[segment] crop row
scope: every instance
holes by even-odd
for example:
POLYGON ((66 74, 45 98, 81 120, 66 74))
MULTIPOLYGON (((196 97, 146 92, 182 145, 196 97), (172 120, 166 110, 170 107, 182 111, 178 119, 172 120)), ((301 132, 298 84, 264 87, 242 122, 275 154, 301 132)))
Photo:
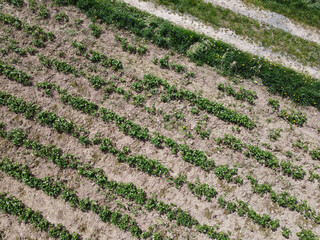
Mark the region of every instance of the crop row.
POLYGON ((139 43, 138 47, 131 44, 130 44, 126 38, 121 37, 117 34, 116 33, 115 38, 116 40, 121 43, 121 49, 130 53, 131 54, 139 53, 137 54, 141 55, 145 55, 148 50, 146 46, 141 46, 139 43))
MULTIPOLYGON (((138 169, 143 171, 149 174, 158 176, 167 175, 169 170, 166 168, 156 160, 149 159, 144 155, 136 155, 134 156, 130 155, 128 156, 127 150, 125 150, 129 148, 125 146, 123 151, 115 148, 113 143, 107 138, 98 139, 100 138, 95 138, 93 142, 96 144, 100 144, 100 149, 104 152, 109 152, 116 156, 117 160, 120 162, 126 162, 132 167, 137 165, 138 169)), ((181 177, 180 173, 179 175, 181 180, 175 179, 168 175, 168 180, 172 180, 175 184, 177 188, 182 186, 185 182, 187 184, 188 188, 191 192, 193 194, 199 198, 205 195, 206 200, 209 201, 213 198, 217 196, 217 191, 212 187, 205 183, 201 183, 199 179, 194 183, 188 182, 186 177, 181 177)), ((223 175, 223 170, 220 170, 220 166, 215 169, 217 173, 217 176, 223 175)))
MULTIPOLYGON (((152 161, 142 155, 130 156, 126 156, 129 148, 125 147, 123 152, 115 148, 110 140, 106 138, 101 138, 96 137, 92 142, 95 144, 100 144, 100 150, 109 152, 115 155, 119 162, 127 162, 131 167, 137 165, 139 169, 150 174, 161 176, 162 174, 166 174, 168 170, 160 166, 158 166, 158 162, 152 161)), ((209 201, 218 195, 215 189, 204 183, 200 183, 199 178, 195 183, 187 182, 188 189, 192 192, 191 193, 200 198, 205 195, 206 200, 209 201)), ((23 133, 18 131, 13 131, 8 133, 7 137, 15 143, 17 142, 13 138, 20 139, 23 133), (19 135, 17 137, 13 135, 19 135)), ((168 180, 172 180, 176 185, 180 186, 186 182, 186 178, 182 179, 180 174, 179 178, 174 180, 171 176, 168 180)), ((225 175, 224 170, 225 166, 218 166, 215 170, 217 175, 220 179, 220 174, 225 175)), ((251 210, 255 215, 253 215, 258 219, 251 218, 248 213, 249 218, 253 219, 257 223, 261 225, 261 220, 256 220, 261 218, 260 215, 251 210)))
POLYGON ((70 234, 60 223, 56 226, 48 221, 49 220, 44 219, 40 212, 35 211, 28 207, 19 200, 13 196, 7 196, 8 193, 0 192, 0 210, 5 213, 12 215, 17 216, 19 221, 23 221, 28 224, 30 224, 42 231, 48 232, 50 237, 57 239, 66 240, 77 239, 81 239, 77 233, 70 234))
POLYGON ((222 91, 228 93, 226 94, 232 96, 238 100, 246 101, 250 103, 250 104, 254 104, 254 100, 258 98, 256 93, 255 91, 247 90, 242 87, 240 88, 239 92, 235 91, 230 85, 225 85, 222 83, 218 83, 218 90, 222 91))
MULTIPOLYGON (((147 158, 145 155, 138 154, 136 155, 129 155, 126 151, 122 151, 118 149, 116 149, 110 139, 106 138, 101 138, 103 139, 95 139, 94 143, 100 143, 100 150, 104 152, 108 152, 116 156, 117 160, 122 163, 124 162, 128 163, 130 167, 135 167, 139 169, 139 170, 147 173, 151 175, 160 176, 166 175, 169 171, 168 169, 156 160, 147 158)), ((129 147, 125 147, 126 150, 129 147)))
POLYGON ((255 76, 262 79, 262 83, 266 85, 272 93, 278 93, 284 97, 289 97, 295 102, 305 105, 310 105, 320 109, 320 82, 315 79, 308 77, 293 70, 270 62, 264 59, 245 52, 242 52, 228 44, 213 39, 175 25, 160 18, 153 16, 150 24, 150 14, 128 6, 122 3, 116 3, 110 0, 98 0, 93 2, 88 0, 71 0, 65 1, 59 0, 55 0, 56 3, 67 5, 71 4, 76 6, 90 17, 99 19, 106 24, 112 24, 118 28, 130 31, 136 35, 151 41, 158 46, 164 48, 170 48, 188 56, 193 61, 200 64, 206 64, 219 69, 226 75, 237 75, 249 79, 255 76))
MULTIPOLYGON (((299 111, 296 111, 292 109, 281 109, 279 113, 278 112, 278 116, 286 121, 290 124, 293 124, 299 126, 303 126, 303 125, 307 120, 307 119, 306 115, 299 111)), ((279 111, 280 105, 278 100, 271 98, 269 98, 268 103, 268 105, 272 107, 274 111, 279 111)))
MULTIPOLYGON (((50 89, 56 89, 61 94, 60 99, 63 103, 71 106, 75 109, 84 113, 93 115, 97 115, 99 110, 101 119, 105 122, 114 122, 119 129, 119 130, 132 137, 145 141, 149 141, 157 147, 161 148, 164 145, 172 150, 173 155, 180 151, 183 160, 192 164, 200 167, 207 171, 215 168, 215 164, 213 160, 207 158, 207 157, 203 151, 192 149, 185 144, 179 144, 173 139, 155 133, 153 138, 149 133, 149 130, 146 128, 134 123, 125 117, 117 115, 116 113, 111 110, 101 107, 80 97, 77 97, 70 94, 51 83, 44 82, 40 85, 47 90, 50 89)), ((237 173, 237 169, 230 169, 226 164, 215 169, 216 174, 220 174, 219 178, 224 178, 228 181, 235 181, 237 184, 242 182, 239 177, 234 177, 237 173)))
MULTIPOLYGON (((175 99, 182 99, 190 101, 192 104, 196 104, 199 108, 208 112, 213 113, 223 120, 233 122, 238 124, 247 126, 249 128, 253 128, 254 124, 246 115, 239 114, 231 110, 224 107, 221 104, 215 103, 192 92, 183 89, 177 90, 176 87, 172 86, 164 80, 160 79, 155 79, 156 77, 150 74, 147 74, 142 81, 137 81, 130 87, 134 90, 140 93, 145 85, 145 90, 150 90, 150 89, 158 86, 163 85, 167 91, 170 100, 175 99)), ((140 105, 146 99, 140 95, 134 96, 131 91, 127 91, 122 88, 115 88, 111 82, 110 86, 105 89, 107 93, 114 92, 124 95, 126 100, 133 98, 135 105, 140 105)), ((105 81, 99 76, 90 76, 87 77, 94 88, 97 89, 101 88, 103 85, 107 85, 109 83, 105 81)), ((77 49, 77 54, 86 56, 88 59, 88 54, 86 45, 80 42, 74 41, 72 45, 77 49)), ((200 132, 206 134, 206 133, 207 132, 200 132)))
POLYGON ((30 25, 25 22, 22 21, 18 18, 12 16, 8 14, 0 13, 0 22, 1 22, 5 24, 10 25, 14 27, 18 30, 22 30, 28 34, 32 36, 36 39, 32 42, 37 47, 44 47, 46 41, 53 41, 55 37, 55 36, 52 32, 48 32, 44 31, 41 27, 34 25, 30 25))
MULTIPOLYGON (((189 183, 188 185, 189 189, 196 195, 199 197, 200 197, 203 195, 205 195, 207 199, 211 199, 211 198, 216 196, 216 193, 214 189, 210 189, 206 184, 202 184, 199 182, 195 183, 197 184, 189 183)), ((224 166, 219 166, 219 167, 215 169, 215 171, 217 174, 218 177, 219 173, 221 174, 222 176, 225 175, 220 173, 225 173, 225 170, 229 170, 224 168, 226 167, 224 166)), ((124 156, 123 152, 122 155, 123 156, 124 156)), ((120 158, 121 160, 121 157, 117 157, 120 158)), ((47 88, 50 89, 50 88, 51 87, 47 88)))
MULTIPOLYGON (((30 119, 34 119, 41 124, 51 127, 59 133, 64 132, 72 135, 77 138, 78 138, 79 142, 84 143, 87 145, 92 142, 89 139, 83 136, 80 136, 79 129, 72 121, 59 116, 52 112, 46 111, 41 111, 39 106, 31 102, 24 102, 22 98, 17 98, 5 92, 0 92, 0 104, 8 107, 12 112, 19 113, 23 114, 30 119)), ((109 152, 116 155, 119 162, 126 162, 132 167, 136 167, 140 170, 152 175, 160 176, 168 174, 168 169, 161 164, 157 160, 149 159, 143 155, 134 155, 127 156, 127 153, 117 150, 113 147, 112 143, 109 139, 105 138, 101 140, 100 150, 104 152, 109 152)), ((95 139, 95 143, 97 143, 97 139, 95 139)))
POLYGON ((169 57, 170 56, 166 55, 165 56, 161 58, 155 57, 153 58, 152 62, 155 64, 160 66, 161 68, 174 70, 175 72, 180 73, 185 73, 184 78, 186 78, 195 77, 195 76, 194 72, 190 71, 187 71, 186 67, 180 64, 176 64, 172 62, 169 62, 169 57))
POLYGON ((112 69, 116 71, 124 68, 121 61, 110 56, 111 57, 108 57, 104 54, 100 52, 96 51, 95 51, 92 49, 87 50, 87 46, 80 42, 74 41, 73 40, 72 45, 77 50, 76 54, 86 57, 89 60, 94 63, 98 63, 105 67, 112 67, 112 69))
POLYGON ((51 58, 51 59, 42 55, 38 55, 39 60, 41 64, 48 68, 54 67, 55 70, 67 74, 72 74, 76 76, 77 77, 80 75, 78 70, 77 69, 66 62, 65 61, 61 61, 55 58, 51 58))
POLYGON ((257 180, 251 176, 246 177, 250 180, 251 186, 254 192, 262 196, 267 193, 270 193, 270 197, 272 201, 276 203, 280 206, 286 208, 287 208, 292 211, 295 211, 303 215, 306 219, 310 219, 314 221, 315 223, 320 224, 320 215, 319 213, 317 214, 315 209, 313 209, 308 205, 307 205, 306 201, 298 201, 295 195, 291 195, 287 192, 282 192, 278 194, 274 191, 273 191, 271 186, 267 184, 259 184, 257 180))
POLYGON ((147 198, 146 194, 142 189, 138 188, 132 183, 127 184, 108 180, 101 169, 94 169, 88 164, 84 164, 80 163, 78 158, 70 154, 63 155, 62 150, 52 145, 48 146, 43 145, 34 140, 29 140, 26 133, 18 129, 14 129, 8 132, 4 129, 4 125, 0 123, 0 136, 12 142, 16 146, 22 146, 33 150, 33 154, 40 157, 45 158, 62 168, 70 168, 76 170, 80 176, 85 177, 94 182, 103 189, 107 189, 120 196, 134 201, 139 204, 143 205, 148 210, 156 210, 161 214, 165 214, 170 221, 176 220, 178 225, 181 225, 190 228, 195 225, 197 231, 205 233, 211 238, 224 240, 229 239, 228 235, 222 232, 217 232, 215 228, 205 225, 201 225, 186 212, 172 204, 167 204, 156 199, 155 197, 151 198, 147 198))
MULTIPOLYGON (((0 162, 0 169, 17 179, 21 180, 31 187, 43 190, 50 196, 56 197, 61 194, 65 201, 69 202, 73 207, 77 207, 83 211, 90 209, 99 215, 102 220, 104 221, 99 213, 103 209, 98 207, 95 203, 86 199, 78 199, 76 195, 71 190, 66 188, 59 183, 53 182, 50 178, 45 178, 40 180, 33 177, 28 169, 23 166, 13 164, 7 160, 0 162)), ((188 187, 194 195, 200 198, 204 195, 208 201, 217 195, 217 192, 206 184, 202 184, 198 179, 195 183, 188 183, 188 187)), ((276 221, 271 220, 271 218, 265 215, 262 217, 253 210, 251 208, 247 216, 255 221, 258 224, 264 227, 271 227, 266 225, 266 222, 271 221, 272 229, 276 228, 275 225, 276 221)), ((19 130, 11 130, 5 134, 3 131, 2 134, 16 145, 22 144, 26 144, 23 139, 27 135, 19 130)), ((155 208, 157 200, 153 198, 152 200, 149 199, 145 207, 149 210, 155 208)), ((167 212, 171 205, 169 205, 162 203, 160 208, 158 210, 162 214, 167 212)), ((131 229, 129 230, 135 237, 138 231, 135 227, 133 233, 132 229, 127 227, 119 226, 120 223, 115 223, 111 221, 111 222, 122 229, 131 229)), ((248 207, 244 202, 240 201, 241 202, 248 208, 248 207)), ((246 214, 239 214, 240 216, 244 216, 246 214)))
MULTIPOLYGON (((199 109, 204 110, 210 113, 227 122, 231 122, 251 129, 255 126, 254 122, 247 117, 246 115, 240 114, 232 110, 225 107, 221 104, 214 102, 195 93, 188 90, 181 89, 179 90, 174 86, 170 85, 166 80, 163 80, 151 74, 146 74, 142 80, 138 80, 132 85, 132 89, 140 93, 143 90, 149 90, 156 87, 163 86, 167 93, 170 100, 188 100, 191 104, 196 105, 199 109)), ((82 43, 74 41, 73 46, 77 49, 79 54, 86 55, 86 46, 82 43)))
MULTIPOLYGON (((137 165, 138 169, 139 169, 150 174, 159 176, 164 175, 169 171, 167 169, 155 160, 149 160, 146 156, 142 155, 131 156, 127 156, 128 152, 128 148, 124 146, 124 151, 119 150, 115 148, 110 140, 106 138, 101 139, 95 138, 92 142, 95 144, 100 144, 100 150, 114 154, 119 162, 126 162, 132 167, 137 165)), ((189 182, 187 185, 190 191, 200 199, 203 195, 209 201, 217 195, 216 190, 212 187, 208 186, 208 185, 198 180, 194 183, 189 182)), ((228 168, 224 165, 217 167, 214 171, 218 178, 222 179, 224 178, 231 179, 232 175, 228 175, 228 168)), ((13 140, 12 135, 21 135, 21 132, 17 131, 12 131, 7 136, 13 140)), ((44 113, 39 113, 37 119, 41 118, 44 113)), ((21 139, 18 136, 17 139, 21 139)), ((14 99, 11 95, 10 97, 14 99)), ((184 183, 186 179, 182 182, 184 183)), ((28 103, 24 103, 25 105, 28 103)))
POLYGON ((249 208, 247 204, 241 200, 237 200, 236 202, 229 202, 224 199, 220 196, 218 200, 219 205, 223 208, 225 208, 228 213, 232 213, 237 212, 239 216, 244 216, 246 215, 256 223, 261 226, 263 227, 270 228, 274 231, 279 227, 279 221, 278 219, 274 220, 272 220, 270 216, 266 214, 261 215, 257 213, 251 208, 249 208))
MULTIPOLYGON (((102 143, 100 149, 104 151, 108 150, 110 152, 116 155, 118 160, 121 162, 126 161, 130 164, 130 165, 135 164, 136 160, 141 161, 145 164, 148 159, 147 159, 143 156, 132 156, 126 157, 126 153, 115 149, 112 145, 111 141, 108 139, 105 139, 101 140, 95 140, 102 143)), ((212 188, 205 184, 199 182, 194 183, 188 183, 188 187, 191 191, 194 194, 199 197, 203 196, 204 195, 209 201, 211 198, 216 196, 216 191, 212 188)), ((229 175, 228 170, 229 170, 226 166, 222 165, 224 166, 218 166, 215 170, 216 175, 221 179, 225 178, 230 180, 232 176, 232 174, 229 175)), ((147 164, 143 166, 147 166, 147 170, 150 170, 149 173, 153 171, 151 166, 147 164)), ((52 84, 49 88, 49 89, 54 87, 52 84)), ((161 173, 161 171, 159 172, 157 173, 161 173)), ((151 165, 154 166, 154 164, 151 165)))
POLYGON ((80 143, 86 145, 90 143, 89 139, 82 134, 81 135, 81 131, 85 132, 87 131, 77 126, 71 121, 69 121, 64 118, 59 116, 52 112, 48 111, 41 111, 41 108, 37 105, 31 102, 26 102, 22 99, 11 95, 9 93, 0 91, 0 104, 9 108, 13 112, 17 113, 24 114, 26 118, 30 119, 34 119, 42 125, 46 125, 53 128, 60 133, 63 132, 70 134, 77 138, 80 143))
POLYGON ((5 64, 4 62, 0 60, 0 75, 3 75, 7 77, 8 79, 16 81, 26 86, 31 85, 31 76, 28 74, 10 65, 5 64))
MULTIPOLYGON (((3 56, 5 56, 10 51, 14 52, 21 56, 26 57, 28 52, 31 55, 35 55, 37 52, 38 51, 34 48, 29 46, 25 48, 22 48, 18 47, 18 43, 17 41, 13 39, 9 39, 9 43, 7 44, 6 48, 1 48, 0 51, 3 56)), ((4 37, 0 40, 6 39, 6 37, 4 37)))
POLYGON ((282 172, 282 173, 295 179, 304 179, 306 173, 303 169, 301 165, 297 166, 293 164, 289 161, 281 161, 273 154, 271 152, 260 149, 259 146, 248 144, 243 144, 240 139, 238 139, 232 135, 225 134, 224 138, 217 138, 216 141, 218 144, 222 144, 234 150, 242 152, 243 148, 247 148, 244 153, 247 157, 252 157, 256 159, 259 163, 264 165, 267 167, 277 171, 278 170, 282 172))
POLYGON ((166 92, 170 100, 186 100, 200 109, 205 111, 210 114, 212 114, 224 121, 233 123, 251 129, 255 128, 255 123, 251 120, 246 115, 238 113, 232 110, 227 108, 222 104, 212 101, 207 98, 205 98, 200 95, 188 90, 181 88, 178 90, 176 86, 171 85, 165 80, 159 78, 151 74, 144 74, 143 80, 139 80, 134 83, 132 87, 135 91, 140 92, 143 90, 149 90, 158 87, 162 86, 166 92))
POLYGON ((142 230, 138 226, 136 222, 129 216, 121 213, 117 211, 113 212, 106 206, 101 206, 95 201, 88 199, 90 198, 81 199, 76 195, 74 190, 64 185, 60 182, 56 181, 49 177, 45 177, 41 179, 36 178, 31 172, 29 168, 24 165, 14 163, 8 159, 3 159, 5 160, 0 161, 0 169, 10 176, 17 180, 22 182, 32 188, 38 189, 42 191, 49 196, 56 198, 60 196, 64 201, 69 203, 71 207, 79 209, 84 212, 91 211, 99 216, 100 219, 104 222, 109 222, 122 230, 129 231, 133 236, 138 238, 149 234, 147 233, 142 233, 142 230))
MULTIPOLYGON (((29 110, 31 113, 35 109, 39 112, 32 114, 34 119, 40 123, 53 128, 59 133, 64 132, 71 134, 75 137, 78 137, 81 143, 84 141, 76 130, 77 128, 73 122, 58 116, 54 113, 46 111, 41 112, 38 106, 28 102, 26 102, 9 94, 4 92, 0 92, 0 104, 7 106, 14 106, 15 108, 10 108, 11 111, 18 113, 25 113, 29 110), (31 109, 27 108, 32 105, 31 109)), ((169 170, 156 160, 150 159, 144 155, 139 154, 137 155, 128 155, 129 149, 127 146, 123 147, 123 151, 116 149, 110 139, 106 138, 101 138, 95 137, 92 142, 95 144, 100 144, 100 150, 104 152, 109 152, 116 156, 117 161, 122 163, 124 162, 128 163, 130 167, 135 167, 142 171, 152 175, 159 176, 168 175, 169 170)), ((216 190, 212 187, 210 187, 206 184, 198 182, 194 183, 188 183, 188 187, 192 193, 199 197, 205 195, 208 200, 216 196, 216 190)), ((218 166, 215 170, 216 175, 221 179, 226 175, 226 179, 231 179, 232 175, 227 177, 225 166, 218 166)), ((91 143, 90 139, 86 139, 86 144, 91 143)))

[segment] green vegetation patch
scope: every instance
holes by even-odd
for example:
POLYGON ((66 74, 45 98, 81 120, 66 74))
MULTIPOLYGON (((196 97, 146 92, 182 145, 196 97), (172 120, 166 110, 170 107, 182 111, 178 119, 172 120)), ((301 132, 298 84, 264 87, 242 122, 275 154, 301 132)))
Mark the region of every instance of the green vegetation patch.
POLYGON ((188 56, 191 60, 199 64, 206 64, 221 70, 224 75, 229 76, 233 76, 237 75, 246 79, 251 79, 258 76, 267 87, 271 93, 277 93, 284 97, 289 97, 295 102, 304 105, 309 105, 314 106, 320 110, 320 82, 316 79, 304 75, 293 70, 273 63, 248 53, 242 52, 235 48, 227 44, 183 28, 175 26, 169 22, 138 10, 125 4, 106 0, 91 1, 87 0, 54 0, 59 4, 74 4, 89 16, 99 19, 108 24, 114 24, 117 28, 128 30, 137 35, 151 41, 158 46, 167 49, 173 49, 188 56))

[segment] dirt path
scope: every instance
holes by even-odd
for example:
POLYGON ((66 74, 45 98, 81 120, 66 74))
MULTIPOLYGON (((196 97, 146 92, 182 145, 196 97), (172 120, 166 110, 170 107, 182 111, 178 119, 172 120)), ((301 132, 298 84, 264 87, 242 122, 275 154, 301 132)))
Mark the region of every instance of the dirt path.
POLYGON ((237 35, 232 31, 228 29, 223 28, 216 30, 210 26, 206 25, 197 19, 189 15, 182 15, 160 6, 156 7, 154 3, 150 2, 141 2, 134 0, 124 0, 124 2, 139 9, 172 22, 178 25, 206 35, 215 39, 221 40, 234 46, 241 50, 263 57, 273 62, 276 62, 285 66, 312 76, 316 78, 320 78, 320 70, 315 67, 304 66, 300 63, 288 57, 272 52, 270 49, 259 46, 248 39, 241 37, 237 35))
POLYGON ((280 14, 273 12, 265 10, 260 9, 253 6, 249 6, 244 3, 240 0, 204 0, 205 2, 222 7, 256 20, 263 24, 266 24, 283 30, 306 40, 316 42, 314 43, 320 44, 320 32, 318 29, 304 26, 296 22, 294 22, 288 18, 280 14))

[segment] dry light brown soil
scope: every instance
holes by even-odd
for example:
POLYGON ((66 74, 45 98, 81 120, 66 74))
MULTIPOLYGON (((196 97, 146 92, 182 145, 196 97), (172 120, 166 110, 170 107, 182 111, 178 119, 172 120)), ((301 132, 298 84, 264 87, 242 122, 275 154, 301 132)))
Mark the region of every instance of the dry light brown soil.
MULTIPOLYGON (((16 82, 8 80, 4 75, 0 76, 0 90, 36 103, 44 110, 49 110, 89 130, 88 136, 91 140, 97 132, 111 139, 118 149, 128 145, 133 154, 140 153, 157 160, 171 170, 170 174, 177 177, 179 173, 186 175, 188 180, 194 182, 197 178, 215 188, 219 194, 229 201, 243 200, 259 214, 267 214, 280 221, 280 227, 275 231, 259 226, 247 217, 241 217, 236 213, 229 214, 218 205, 217 197, 210 202, 196 197, 188 189, 187 184, 178 190, 163 178, 151 176, 124 163, 117 162, 116 157, 109 153, 102 153, 96 145, 85 147, 78 142, 76 138, 64 133, 58 133, 53 129, 9 111, 7 107, 0 106, 0 121, 4 122, 7 129, 20 128, 27 131, 29 135, 44 144, 54 144, 65 152, 79 156, 81 161, 103 170, 110 180, 128 183, 132 182, 146 191, 149 198, 155 194, 159 200, 168 203, 173 203, 189 213, 201 223, 213 226, 217 224, 222 232, 231 232, 230 239, 271 240, 283 239, 281 227, 288 227, 292 232, 291 239, 298 239, 296 233, 301 231, 301 227, 312 230, 316 235, 320 235, 320 227, 297 212, 282 207, 272 202, 268 194, 262 197, 253 192, 247 175, 252 175, 262 183, 269 183, 277 193, 285 191, 295 195, 299 201, 306 200, 310 206, 320 212, 320 190, 317 181, 308 181, 309 169, 319 174, 319 161, 313 160, 308 152, 293 146, 299 138, 308 143, 309 149, 314 149, 320 146, 320 112, 314 108, 297 106, 289 100, 270 94, 258 79, 247 81, 236 79, 237 85, 230 78, 219 75, 216 70, 206 66, 197 66, 185 57, 157 47, 151 43, 136 38, 129 33, 101 24, 103 30, 99 39, 92 36, 89 26, 90 20, 75 7, 56 7, 50 0, 46 3, 51 16, 45 20, 40 18, 28 8, 27 3, 20 11, 6 3, 2 4, 1 12, 8 13, 32 24, 37 24, 47 31, 52 31, 57 38, 52 42, 48 42, 46 47, 37 49, 40 54, 65 61, 91 75, 99 75, 108 81, 113 76, 123 77, 123 81, 118 84, 128 90, 134 76, 140 80, 148 72, 167 80, 171 84, 200 93, 211 100, 223 103, 226 107, 247 115, 256 122, 256 127, 251 130, 228 123, 202 111, 197 115, 191 113, 192 106, 187 101, 172 101, 164 104, 158 95, 149 95, 143 106, 136 106, 124 100, 122 95, 115 93, 106 96, 102 90, 95 90, 86 78, 68 75, 43 67, 37 57, 29 55, 22 57, 11 51, 0 59, 32 75, 33 86, 23 86, 16 82), (173 155, 168 148, 158 149, 149 142, 143 142, 126 135, 118 129, 114 123, 105 123, 100 119, 79 112, 68 106, 61 103, 56 92, 50 98, 34 86, 41 81, 50 81, 75 94, 109 109, 147 128, 152 132, 156 131, 177 141, 203 151, 218 164, 227 164, 239 167, 238 171, 244 183, 240 186, 218 179, 213 171, 207 172, 183 160, 180 154, 173 155), (243 154, 218 145, 214 139, 231 133, 246 143, 257 145, 261 148, 272 152, 281 160, 287 160, 286 151, 294 153, 291 159, 295 165, 302 165, 307 173, 304 180, 295 180, 260 164, 254 158, 248 158, 243 154), (92 63, 84 57, 76 55, 71 45, 74 40, 81 41, 91 48, 121 60, 124 68, 119 73, 92 63), (285 108, 298 110, 307 115, 307 121, 303 127, 293 126, 278 116, 267 103, 270 97, 279 100, 281 109, 285 108), (229 84, 238 90, 242 87, 256 92, 258 97, 251 105, 220 92, 217 88, 219 82, 229 84), (169 55, 170 62, 179 63, 195 73, 195 78, 185 79, 183 75, 168 69, 163 69, 151 62, 155 56, 159 57, 169 55), (121 44, 115 40, 115 33, 133 42, 139 41, 149 49, 146 55, 131 54, 121 50, 121 44), (210 133, 210 138, 202 140, 194 129, 198 121, 202 120, 205 115, 209 115, 205 127, 210 133), (56 21, 54 15, 64 10, 70 19, 68 23, 56 21), (180 110, 184 119, 171 118, 169 122, 164 121, 163 114, 171 114, 180 110), (269 134, 270 129, 282 129, 281 136, 275 141, 270 141, 269 134), (153 105, 163 113, 149 114, 144 108, 153 105), (83 19, 83 23, 79 25, 75 24, 75 19, 83 19), (186 127, 194 138, 186 136, 186 127)), ((178 225, 155 211, 148 211, 133 202, 99 189, 97 185, 80 176, 73 169, 62 170, 45 159, 34 156, 30 150, 13 146, 10 142, 0 138, 0 158, 8 158, 27 165, 35 176, 39 178, 50 176, 72 188, 82 198, 89 197, 100 204, 130 215, 143 231, 151 227, 156 231, 176 239, 193 239, 206 240, 208 236, 178 225)), ((85 239, 134 239, 129 232, 122 231, 113 225, 104 223, 93 212, 84 212, 71 207, 60 198, 49 197, 41 191, 33 189, 0 171, 0 191, 14 195, 31 208, 40 211, 46 219, 55 224, 60 223, 71 232, 77 232, 85 239)), ((18 221, 16 217, 0 213, 0 229, 5 239, 50 239, 48 234, 40 231, 27 224, 18 221)), ((0 43, 0 48, 5 48, 9 39, 15 39, 20 47, 24 48, 31 45, 33 39, 28 35, 9 26, 0 25, 0 37, 5 36, 0 43)))

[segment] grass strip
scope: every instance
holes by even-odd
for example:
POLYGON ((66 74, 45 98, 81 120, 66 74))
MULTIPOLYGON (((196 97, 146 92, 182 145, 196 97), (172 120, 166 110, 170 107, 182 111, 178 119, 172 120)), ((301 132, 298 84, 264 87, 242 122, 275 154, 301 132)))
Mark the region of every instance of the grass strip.
POLYGON ((320 110, 320 81, 285 67, 270 62, 265 59, 239 50, 226 43, 222 42, 174 25, 169 22, 151 15, 129 6, 124 3, 115 2, 110 0, 99 0, 95 1, 87 0, 55 0, 56 3, 65 5, 72 4, 76 6, 90 17, 99 19, 107 24, 112 24, 120 29, 128 30, 138 36, 151 41, 158 46, 163 48, 175 50, 182 54, 186 55, 193 61, 200 64, 207 64, 220 70, 224 75, 233 76, 237 75, 246 79, 251 79, 256 76, 261 79, 263 84, 267 86, 270 92, 279 94, 284 97, 288 97, 293 101, 302 105, 310 105, 315 107, 320 110))
POLYGON ((144 0, 147 1, 152 1, 157 4, 165 6, 183 13, 191 14, 193 16, 209 24, 217 29, 222 28, 230 29, 238 35, 252 39, 254 42, 259 43, 264 47, 272 49, 272 51, 291 56, 306 65, 313 65, 319 67, 320 65, 318 60, 320 57, 320 46, 316 43, 291 34, 281 29, 279 29, 259 23, 258 21, 234 12, 233 11, 219 6, 215 6, 202 0, 144 0))
POLYGON ((294 20, 319 28, 320 24, 320 13, 319 15, 320 7, 320 2, 318 1, 296 0, 292 0, 288 1, 284 0, 270 0, 266 1, 262 0, 242 0, 243 2, 252 4, 258 7, 261 7, 276 12, 294 20))

